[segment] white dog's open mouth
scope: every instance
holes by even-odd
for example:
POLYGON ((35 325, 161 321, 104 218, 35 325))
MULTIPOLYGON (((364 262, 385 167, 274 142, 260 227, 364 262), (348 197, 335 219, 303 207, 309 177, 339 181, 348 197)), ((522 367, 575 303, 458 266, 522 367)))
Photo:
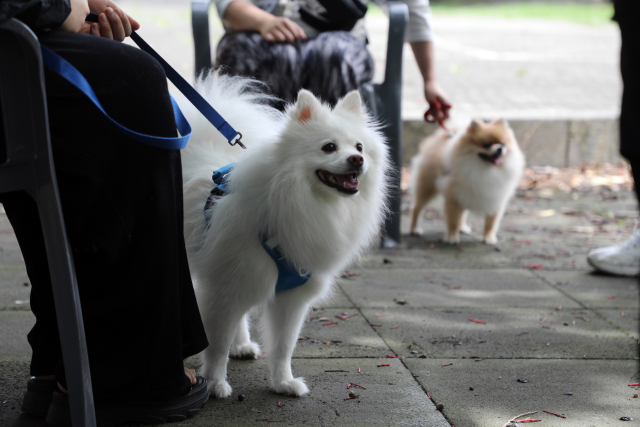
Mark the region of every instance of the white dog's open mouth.
POLYGON ((359 172, 351 172, 353 173, 339 175, 323 170, 317 170, 316 173, 321 182, 330 187, 335 188, 339 191, 349 194, 355 194, 358 192, 359 184, 358 180, 359 172))
POLYGON ((503 163, 503 158, 501 153, 499 152, 493 155, 490 155, 486 153, 482 152, 478 153, 479 157, 488 162, 492 163, 496 166, 501 166, 503 163))

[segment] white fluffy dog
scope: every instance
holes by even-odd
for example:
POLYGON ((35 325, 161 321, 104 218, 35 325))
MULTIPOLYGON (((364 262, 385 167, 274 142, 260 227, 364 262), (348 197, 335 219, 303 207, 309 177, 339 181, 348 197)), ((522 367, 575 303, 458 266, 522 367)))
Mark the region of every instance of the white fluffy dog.
POLYGON ((383 138, 364 110, 359 92, 348 93, 333 109, 320 103, 309 91, 301 90, 296 103, 281 113, 265 104, 266 96, 251 89, 257 85, 249 80, 212 74, 197 83, 198 90, 242 136, 247 149, 229 146, 226 140, 190 106, 183 108, 195 131, 182 157, 185 211, 185 237, 201 313, 210 345, 203 353, 202 373, 209 382, 209 391, 217 398, 229 397, 232 391, 226 377, 228 357, 256 358, 261 349, 250 339, 247 316, 252 307, 262 306, 260 328, 269 366, 272 386, 278 393, 300 396, 310 392, 303 378, 293 378, 291 367, 291 358, 305 316, 311 304, 329 296, 332 286, 339 274, 376 240, 385 212, 389 167, 387 148, 383 138), (296 271, 311 271, 311 278, 303 286, 275 293, 279 270, 262 243, 267 238, 279 245, 280 251, 296 271), (228 193, 218 199, 205 220, 204 207, 213 187, 212 172, 232 162, 237 162, 228 177, 228 193))

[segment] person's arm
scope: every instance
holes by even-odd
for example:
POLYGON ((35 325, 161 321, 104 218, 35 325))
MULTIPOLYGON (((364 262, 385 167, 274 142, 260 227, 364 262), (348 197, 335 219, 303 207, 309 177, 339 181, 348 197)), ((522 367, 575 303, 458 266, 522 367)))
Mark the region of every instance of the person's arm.
POLYGON ((440 123, 448 119, 451 106, 444 92, 438 84, 435 71, 434 50, 433 42, 429 41, 415 41, 410 43, 412 49, 418 66, 423 79, 425 100, 429 103, 429 112, 434 121, 440 123))
POLYGON ((277 17, 257 7, 248 1, 240 0, 234 0, 225 9, 223 19, 227 21, 235 30, 242 31, 258 31, 269 42, 293 42, 297 39, 306 39, 306 36, 302 28, 292 21, 287 18, 281 17, 277 17))
POLYGON ((89 15, 90 11, 89 7, 88 0, 70 0, 71 9, 70 13, 66 19, 58 29, 58 30, 68 32, 79 33, 85 21, 85 18, 89 15))
POLYGON ((433 33, 431 23, 431 12, 428 0, 402 0, 408 5, 409 11, 409 21, 406 29, 405 38, 410 44, 423 79, 423 87, 425 99, 429 104, 429 109, 425 116, 429 121, 441 123, 449 117, 449 110, 451 106, 444 92, 437 83, 435 68, 435 58, 433 40, 433 33))

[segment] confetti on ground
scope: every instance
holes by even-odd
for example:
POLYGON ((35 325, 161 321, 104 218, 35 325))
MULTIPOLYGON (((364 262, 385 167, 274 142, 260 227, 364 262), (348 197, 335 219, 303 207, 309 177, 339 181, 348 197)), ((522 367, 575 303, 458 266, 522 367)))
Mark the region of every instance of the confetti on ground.
POLYGON ((566 418, 566 416, 554 413, 549 411, 543 410, 543 412, 554 415, 561 418, 566 418))
POLYGON ((387 358, 403 359, 403 356, 399 356, 389 355, 388 353, 387 358))
POLYGON ((461 286, 450 286, 449 289, 461 289, 461 286))
POLYGON ((441 364, 442 367, 450 366, 454 364, 453 363, 450 363, 446 364, 441 364))
POLYGON ((275 404, 279 407, 282 407, 286 405, 280 401, 275 404))
POLYGON ((383 325, 381 324, 370 324, 370 326, 375 327, 380 327, 383 325))
POLYGON ((348 388, 350 388, 352 386, 358 387, 363 389, 366 390, 366 387, 363 386, 353 382, 350 382, 348 388))
POLYGON ((608 299, 615 299, 615 296, 611 295, 605 297, 608 299))
POLYGON ((537 422, 542 420, 540 419, 536 419, 528 418, 526 419, 518 420, 517 423, 533 422, 537 422))
POLYGON ((335 321, 332 322, 328 322, 323 324, 323 326, 331 325, 339 323, 335 321))
POLYGON ((539 323, 544 323, 547 319, 548 318, 543 318, 542 321, 541 319, 539 323))
POLYGON ((390 327, 390 329, 396 329, 401 325, 398 325, 390 327))
POLYGON ((621 313, 621 317, 625 317, 625 314, 623 310, 621 313))
POLYGON ((385 367, 390 366, 390 364, 378 364, 377 367, 385 367))
POLYGON ((559 306, 554 309, 557 311, 558 311, 562 309, 562 306, 559 306))
POLYGON ((344 398, 344 400, 348 400, 355 399, 361 396, 359 395, 352 395, 354 396, 351 396, 344 398))
POLYGON ((590 321, 591 320, 583 316, 580 316, 579 318, 587 322, 588 322, 590 321))
POLYGON ((486 322, 484 321, 479 320, 471 318, 469 318, 469 321, 476 322, 474 323, 486 324, 486 322))
POLYGON ((640 386, 640 383, 631 383, 629 384, 627 385, 629 386, 640 386))
POLYGON ((342 316, 338 315, 334 316, 342 320, 345 320, 351 317, 357 316, 359 314, 357 313, 353 313, 355 314, 350 314, 342 316))
POLYGON ((435 276, 429 275, 431 276, 425 276, 425 279, 429 280, 427 279, 431 279, 435 276))
POLYGON ((523 268, 528 269, 536 270, 540 270, 543 268, 542 264, 527 264, 523 266, 523 268))
POLYGON ((361 373, 361 369, 362 368, 358 367, 358 373, 361 373))
POLYGON ((376 317, 386 317, 390 315, 387 314, 375 314, 376 317))

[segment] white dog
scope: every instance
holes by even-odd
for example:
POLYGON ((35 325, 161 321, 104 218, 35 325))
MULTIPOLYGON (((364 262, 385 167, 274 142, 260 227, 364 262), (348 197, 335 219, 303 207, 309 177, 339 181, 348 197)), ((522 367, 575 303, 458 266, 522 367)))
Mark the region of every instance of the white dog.
POLYGON ((191 108, 184 108, 194 128, 193 136, 183 154, 185 217, 185 236, 200 309, 210 345, 203 353, 202 373, 209 382, 209 391, 217 398, 228 397, 233 391, 226 378, 227 356, 256 358, 261 349, 250 339, 247 314, 253 307, 262 306, 260 328, 269 366, 272 386, 278 393, 300 396, 310 391, 302 378, 294 378, 291 369, 291 358, 305 316, 311 304, 329 296, 332 286, 339 274, 376 240, 385 212, 389 170, 388 154, 384 139, 365 113, 358 91, 350 92, 332 109, 320 103, 309 91, 301 90, 296 103, 283 114, 265 104, 266 96, 251 90, 252 81, 213 74, 198 83, 198 90, 243 137, 247 150, 230 146, 220 134, 191 108), (276 245, 297 276, 312 272, 307 283, 293 289, 275 292, 280 270, 266 248, 276 245), (205 215, 204 208, 213 187, 212 172, 232 162, 237 162, 227 177, 228 194, 218 198, 205 215))

